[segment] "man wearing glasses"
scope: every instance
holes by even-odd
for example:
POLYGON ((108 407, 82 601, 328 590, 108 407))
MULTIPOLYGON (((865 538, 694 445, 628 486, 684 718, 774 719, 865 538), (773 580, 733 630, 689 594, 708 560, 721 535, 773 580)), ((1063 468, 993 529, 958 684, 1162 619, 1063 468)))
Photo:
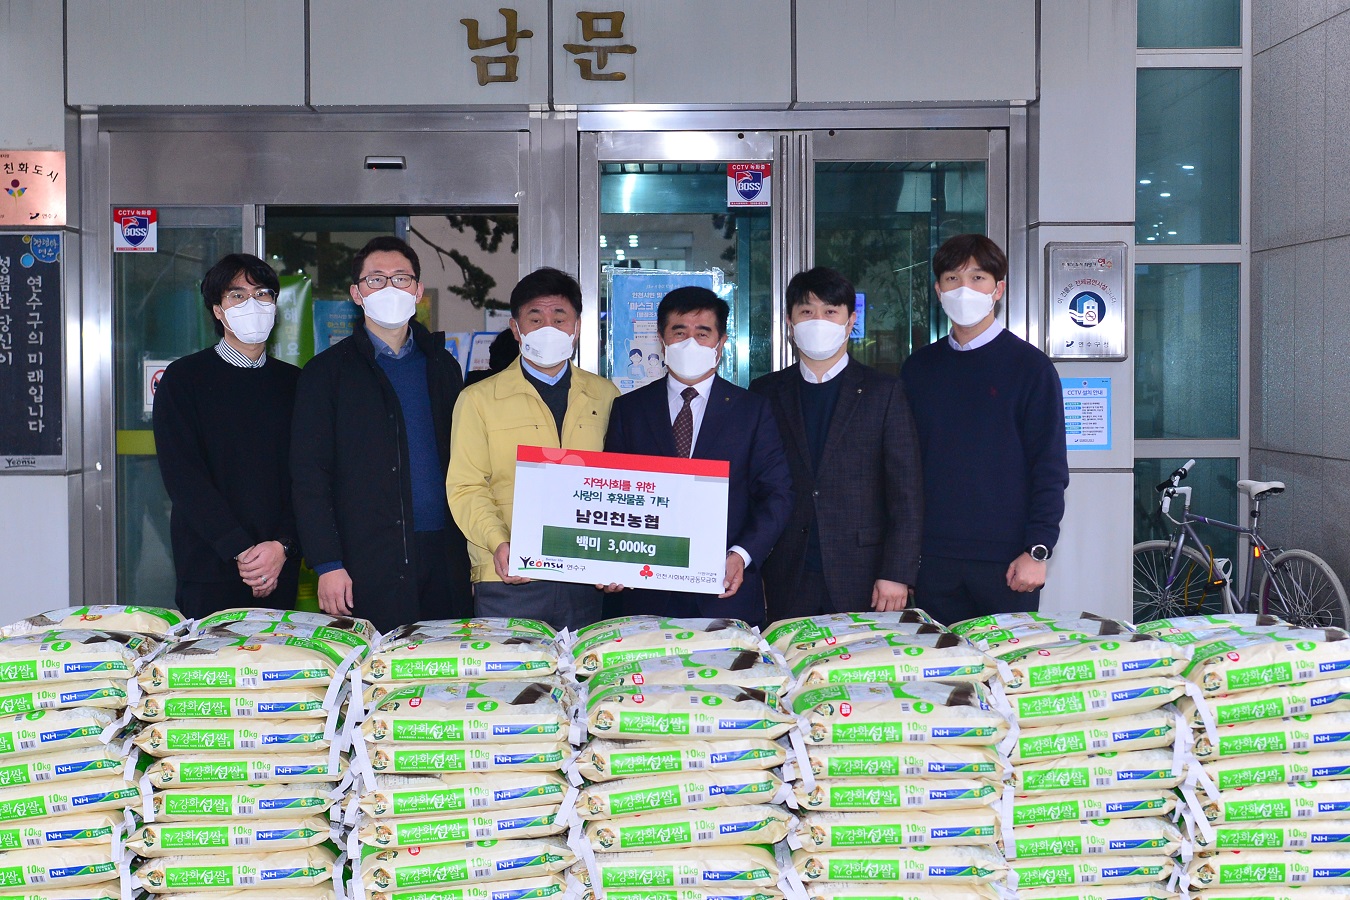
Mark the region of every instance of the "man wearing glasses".
POLYGON ((198 618, 228 608, 263 605, 288 608, 295 606, 299 564, 289 471, 290 425, 299 369, 266 355, 266 343, 274 321, 279 283, 276 273, 261 259, 247 254, 230 254, 206 272, 200 289, 219 340, 214 346, 174 361, 165 371, 154 394, 153 424, 158 462, 171 503, 171 541, 177 579, 176 604, 186 616, 198 618))
POLYGON ((449 460, 452 411, 463 385, 461 368, 445 347, 444 334, 433 334, 412 318, 423 291, 417 254, 399 237, 373 238, 353 259, 350 294, 365 316, 352 335, 312 359, 300 376, 294 415, 291 460, 297 521, 307 560, 319 575, 318 601, 325 613, 368 617, 382 632, 412 621, 472 616, 466 541, 448 512, 444 483, 449 460))

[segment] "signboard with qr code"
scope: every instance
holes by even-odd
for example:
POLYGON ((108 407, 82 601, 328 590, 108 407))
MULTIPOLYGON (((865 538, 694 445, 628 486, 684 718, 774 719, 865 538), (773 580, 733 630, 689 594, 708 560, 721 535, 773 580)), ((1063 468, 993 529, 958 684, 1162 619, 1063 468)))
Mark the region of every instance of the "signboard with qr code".
POLYGON ((65 462, 64 423, 62 261, 62 235, 58 233, 0 233, 0 473, 63 470, 65 462))
POLYGON ((1129 312, 1126 305, 1126 247, 1124 243, 1048 243, 1046 250, 1047 321, 1045 351, 1054 360, 1122 360, 1126 358, 1127 327, 1129 312))
POLYGON ((729 466, 727 461, 663 457, 523 446, 518 446, 510 553, 510 574, 535 579, 590 584, 621 584, 627 587, 721 594, 725 577, 729 466))

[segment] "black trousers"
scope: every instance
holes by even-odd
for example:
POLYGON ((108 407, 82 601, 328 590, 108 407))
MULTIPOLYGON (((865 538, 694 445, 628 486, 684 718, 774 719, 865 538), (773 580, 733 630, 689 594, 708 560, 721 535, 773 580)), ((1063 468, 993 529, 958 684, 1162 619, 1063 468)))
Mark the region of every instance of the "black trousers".
POLYGON ((430 620, 473 617, 474 613, 473 599, 467 573, 467 551, 457 531, 443 530, 414 532, 416 573, 418 588, 418 621, 430 620), (451 540, 459 541, 459 547, 452 546, 451 540))
POLYGON ((298 588, 298 563, 290 560, 281 570, 275 590, 265 598, 254 598, 251 588, 241 580, 230 582, 201 582, 179 581, 177 585, 175 601, 179 611, 189 618, 202 618, 223 610, 239 608, 260 607, 290 610, 295 608, 298 588))
POLYGON ((830 593, 823 572, 803 569, 796 587, 787 597, 769 597, 768 620, 772 622, 795 618, 840 613, 852 613, 865 612, 871 609, 870 599, 852 598, 852 602, 836 602, 830 593))
POLYGON ((1001 613, 1035 611, 1039 610, 1040 590, 1018 593, 1007 586, 1006 575, 1010 562, 994 562, 978 560, 965 560, 924 555, 919 570, 916 588, 916 605, 947 625, 973 618, 1001 613))

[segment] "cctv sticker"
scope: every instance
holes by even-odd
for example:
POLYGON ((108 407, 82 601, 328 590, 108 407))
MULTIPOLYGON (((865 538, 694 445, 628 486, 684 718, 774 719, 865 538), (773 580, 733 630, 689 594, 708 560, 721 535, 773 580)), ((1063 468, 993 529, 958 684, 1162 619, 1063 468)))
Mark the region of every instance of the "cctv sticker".
POLYGON ((157 252, 157 210, 146 208, 114 208, 113 213, 113 252, 157 252))

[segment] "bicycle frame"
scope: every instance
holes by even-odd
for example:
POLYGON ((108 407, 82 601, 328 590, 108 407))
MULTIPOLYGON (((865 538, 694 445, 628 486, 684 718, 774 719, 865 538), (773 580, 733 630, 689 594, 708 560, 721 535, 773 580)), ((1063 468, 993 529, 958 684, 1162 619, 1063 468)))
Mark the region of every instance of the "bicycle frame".
MULTIPOLYGON (((1210 562, 1212 571, 1217 569, 1217 560, 1195 531, 1194 524, 1205 524, 1246 538, 1251 549, 1246 555, 1243 588, 1240 598, 1237 591, 1233 591, 1235 605, 1239 603, 1242 611, 1248 611, 1254 590, 1257 559, 1269 572, 1270 566, 1266 559, 1272 549, 1259 534, 1260 500, 1250 500, 1249 514, 1252 520, 1252 526, 1243 526, 1195 514, 1190 511, 1190 488, 1171 487, 1163 491, 1164 500, 1180 495, 1184 498, 1182 519, 1173 518, 1164 502, 1163 515, 1177 526, 1172 537, 1172 560, 1167 579, 1168 587, 1173 584, 1180 570, 1184 556, 1183 550, 1188 537, 1210 562)), ((1219 572, 1228 581, 1228 574, 1219 572)))

